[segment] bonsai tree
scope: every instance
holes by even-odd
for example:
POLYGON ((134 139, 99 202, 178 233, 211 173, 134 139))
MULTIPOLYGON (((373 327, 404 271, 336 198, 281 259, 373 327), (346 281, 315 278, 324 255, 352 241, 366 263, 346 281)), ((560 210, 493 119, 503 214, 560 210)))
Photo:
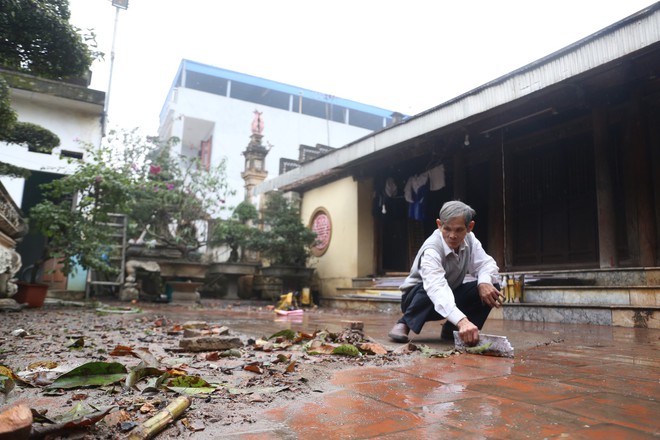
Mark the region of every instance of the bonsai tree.
POLYGON ((256 235, 259 231, 251 224, 258 219, 258 213, 255 207, 251 203, 244 201, 239 204, 234 210, 230 218, 226 219, 221 219, 216 222, 212 230, 209 244, 218 245, 227 245, 230 249, 230 254, 227 261, 232 263, 245 261, 245 252, 251 245, 256 235))
POLYGON ((271 265, 283 265, 305 267, 311 252, 311 247, 316 243, 316 233, 307 227, 301 222, 299 208, 293 203, 286 199, 281 192, 271 192, 268 196, 261 218, 262 230, 252 238, 252 244, 255 249, 260 251, 262 256, 270 261, 271 265))
MULTIPOLYGON (((108 244, 113 242, 110 235, 117 231, 108 223, 113 213, 127 215, 130 231, 135 236, 142 232, 145 239, 176 247, 184 258, 206 243, 206 237, 197 228, 224 209, 224 198, 229 192, 224 173, 224 162, 208 171, 195 167, 195 161, 184 158, 179 162, 172 157, 171 148, 179 142, 175 137, 163 143, 155 137, 143 137, 134 130, 129 132, 110 132, 102 147, 98 149, 86 146, 86 162, 81 162, 73 174, 43 185, 45 200, 34 206, 28 213, 32 231, 45 235, 47 241, 40 264, 54 257, 61 261, 61 271, 68 276, 77 266, 111 274, 114 269, 108 262, 108 244)), ((33 278, 37 275, 39 263, 34 265, 33 278)))
MULTIPOLYGON (((219 216, 227 208, 225 201, 234 191, 229 188, 226 176, 226 160, 205 170, 197 158, 172 155, 172 149, 180 142, 176 137, 162 143, 156 138, 151 137, 142 142, 149 144, 141 184, 133 188, 132 195, 134 200, 133 209, 129 214, 130 227, 138 235, 142 235, 145 241, 177 249, 184 259, 194 259, 196 251, 207 244, 209 236, 207 229, 209 221, 219 216)), ((123 142, 128 145, 134 142, 123 142)))

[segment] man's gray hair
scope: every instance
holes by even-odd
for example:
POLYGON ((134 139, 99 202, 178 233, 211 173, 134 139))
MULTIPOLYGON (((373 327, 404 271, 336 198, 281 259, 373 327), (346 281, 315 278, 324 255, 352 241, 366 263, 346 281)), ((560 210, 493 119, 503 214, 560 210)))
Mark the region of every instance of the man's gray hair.
POLYGON ((442 223, 447 223, 450 219, 458 217, 464 217, 466 228, 473 219, 476 214, 476 211, 468 205, 460 201, 450 201, 445 203, 444 203, 439 213, 439 218, 442 223))

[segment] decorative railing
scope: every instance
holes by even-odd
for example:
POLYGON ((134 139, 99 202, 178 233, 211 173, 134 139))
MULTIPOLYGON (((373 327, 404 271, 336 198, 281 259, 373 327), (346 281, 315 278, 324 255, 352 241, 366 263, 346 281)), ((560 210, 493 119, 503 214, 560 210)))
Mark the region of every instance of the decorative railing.
POLYGON ((22 213, 2 184, 0 182, 0 232, 14 239, 26 234, 26 223, 22 215, 22 213))

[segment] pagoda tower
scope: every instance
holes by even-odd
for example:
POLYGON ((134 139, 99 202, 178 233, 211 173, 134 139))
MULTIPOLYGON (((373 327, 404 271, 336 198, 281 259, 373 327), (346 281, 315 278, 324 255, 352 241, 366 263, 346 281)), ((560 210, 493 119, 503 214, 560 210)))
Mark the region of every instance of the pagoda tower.
POLYGON ((255 109, 255 115, 251 125, 251 132, 250 141, 242 154, 245 158, 244 171, 240 174, 245 183, 245 201, 255 204, 253 197, 254 187, 264 181, 268 174, 265 168, 265 160, 267 155, 270 150, 270 145, 265 148, 262 144, 264 124, 262 113, 255 109))

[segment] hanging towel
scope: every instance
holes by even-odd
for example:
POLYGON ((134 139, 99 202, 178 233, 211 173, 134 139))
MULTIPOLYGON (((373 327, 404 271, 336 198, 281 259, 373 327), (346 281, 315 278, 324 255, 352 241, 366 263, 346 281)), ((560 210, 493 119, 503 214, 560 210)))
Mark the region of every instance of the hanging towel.
POLYGON ((436 191, 441 189, 445 187, 445 173, 444 164, 441 164, 428 171, 428 173, 430 184, 430 191, 436 191))

